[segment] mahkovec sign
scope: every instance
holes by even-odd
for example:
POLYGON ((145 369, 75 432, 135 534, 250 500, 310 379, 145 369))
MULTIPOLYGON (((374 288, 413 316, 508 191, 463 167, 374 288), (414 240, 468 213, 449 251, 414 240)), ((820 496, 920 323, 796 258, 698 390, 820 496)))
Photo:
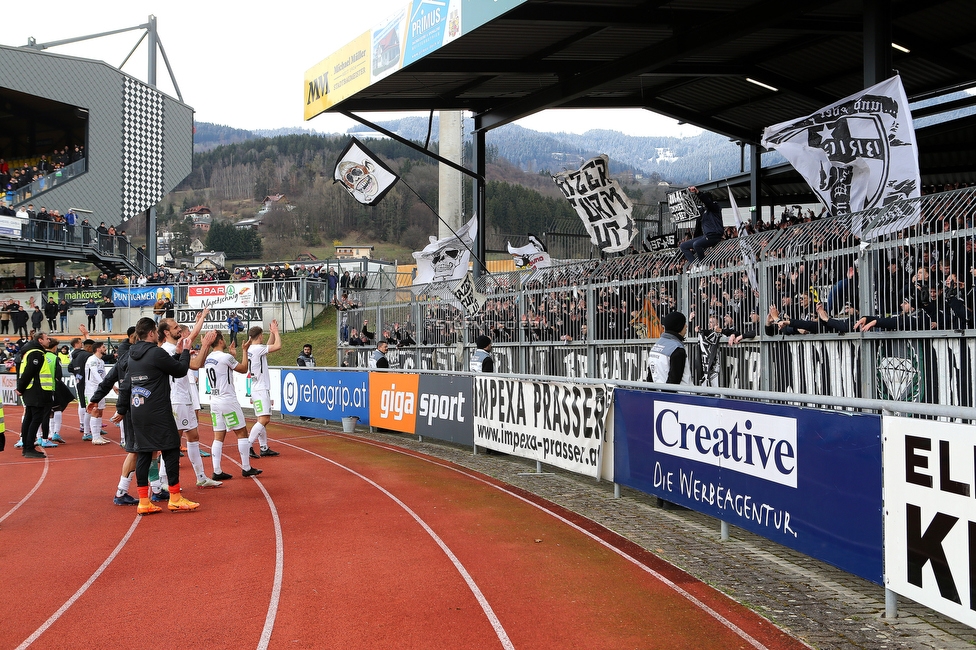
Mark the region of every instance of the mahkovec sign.
POLYGON ((968 425, 885 416, 883 420, 884 439, 885 539, 885 586, 895 592, 976 628, 976 473, 974 466, 976 447, 976 428, 968 425))
POLYGON ((614 404, 614 481, 723 520, 879 584, 882 580, 881 422, 878 416, 805 409, 760 403, 617 389, 614 404))
POLYGON ((369 409, 368 372, 323 371, 281 369, 281 413, 289 415, 302 416, 337 421, 344 417, 357 416, 361 424, 369 424, 369 409))
POLYGON ((605 384, 576 385, 567 383, 526 381, 479 375, 475 379, 474 404, 475 445, 539 461, 574 472, 599 478, 601 474, 602 446, 605 439, 613 389, 605 384))

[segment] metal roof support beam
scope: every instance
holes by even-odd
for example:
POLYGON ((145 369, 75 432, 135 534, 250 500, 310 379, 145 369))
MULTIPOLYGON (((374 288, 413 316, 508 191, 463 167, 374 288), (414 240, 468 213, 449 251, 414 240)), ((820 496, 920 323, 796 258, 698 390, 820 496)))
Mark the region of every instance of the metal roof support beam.
POLYGON ((472 135, 474 165, 475 169, 474 196, 474 210, 478 217, 477 228, 477 234, 475 242, 474 277, 477 278, 486 273, 488 269, 483 266, 482 261, 486 259, 486 238, 487 224, 486 201, 486 131, 476 129, 472 135))
POLYGON ((864 87, 870 87, 887 79, 892 76, 892 31, 891 20, 892 16, 890 0, 864 0, 863 62, 864 66, 864 87))

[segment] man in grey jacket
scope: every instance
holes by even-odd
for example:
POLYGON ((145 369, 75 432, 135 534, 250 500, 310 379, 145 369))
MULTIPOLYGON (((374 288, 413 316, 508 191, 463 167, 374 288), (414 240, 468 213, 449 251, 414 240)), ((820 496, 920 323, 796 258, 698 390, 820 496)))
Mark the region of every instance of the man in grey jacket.
POLYGON ((658 341, 652 348, 648 357, 648 373, 646 378, 647 382, 687 385, 693 385, 690 369, 684 344, 684 338, 687 332, 687 320, 684 314, 678 311, 672 311, 663 317, 662 321, 665 331, 658 341))

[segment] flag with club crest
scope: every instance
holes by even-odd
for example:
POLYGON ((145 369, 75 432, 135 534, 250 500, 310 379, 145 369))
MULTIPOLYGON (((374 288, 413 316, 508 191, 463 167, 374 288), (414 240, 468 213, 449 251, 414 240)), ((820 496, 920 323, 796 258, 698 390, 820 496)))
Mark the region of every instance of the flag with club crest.
POLYGON ((728 187, 728 191, 730 203, 736 225, 742 258, 752 290, 759 292, 759 286, 756 273, 757 263, 756 257, 752 249, 745 240, 748 235, 746 227, 739 214, 737 203, 730 187, 728 187))
POLYGON ((461 280, 467 274, 473 245, 477 232, 477 214, 452 235, 441 239, 431 236, 429 244, 421 251, 412 253, 417 263, 417 274, 414 282, 415 286, 461 280))
POLYGON ((340 155, 334 169, 334 181, 340 183, 360 203, 372 206, 377 204, 395 184, 400 178, 371 151, 356 138, 352 138, 340 155))
MULTIPOLYGON (((767 127, 763 132, 762 145, 780 152, 804 178, 833 216, 845 215, 873 208, 881 208, 903 199, 920 197, 920 179, 916 138, 907 98, 899 75, 833 103, 807 116, 767 127)), ((904 208, 898 218, 886 222, 883 228, 861 233, 863 225, 858 219, 853 225, 855 233, 865 239, 896 231, 915 224, 920 216, 918 209, 904 208)))
POLYGON ((534 269, 545 268, 551 266, 552 262, 543 242, 529 232, 528 238, 529 242, 526 246, 515 248, 507 241, 507 249, 510 255, 512 255, 515 266, 519 269, 534 269))
POLYGON ((637 231, 632 216, 632 205, 617 181, 609 178, 609 158, 604 154, 586 161, 579 170, 562 172, 552 177, 554 181, 569 201, 581 219, 593 244, 605 252, 618 252, 627 250, 637 231))

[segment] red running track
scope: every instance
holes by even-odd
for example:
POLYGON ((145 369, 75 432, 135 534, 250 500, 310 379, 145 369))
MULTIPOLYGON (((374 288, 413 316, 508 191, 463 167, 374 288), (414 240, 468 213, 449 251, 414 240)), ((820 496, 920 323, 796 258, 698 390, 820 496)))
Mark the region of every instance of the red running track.
MULTIPOLYGON (((197 512, 137 517, 135 509, 111 504, 125 453, 115 444, 99 447, 80 442, 76 412, 70 408, 61 434, 70 442, 50 451, 48 460, 26 460, 14 446, 22 409, 7 407, 7 451, 0 455, 0 557, 4 569, 0 603, 0 648, 127 648, 141 643, 169 648, 751 648, 806 648, 761 617, 612 532, 540 498, 445 461, 362 438, 272 422, 268 434, 282 456, 252 461, 265 472, 256 479, 241 478, 233 445, 225 446, 224 469, 236 476, 219 488, 198 490, 186 458, 180 464, 186 496, 202 504, 197 512)), ((201 427, 203 443, 211 441, 209 425, 201 427)))

